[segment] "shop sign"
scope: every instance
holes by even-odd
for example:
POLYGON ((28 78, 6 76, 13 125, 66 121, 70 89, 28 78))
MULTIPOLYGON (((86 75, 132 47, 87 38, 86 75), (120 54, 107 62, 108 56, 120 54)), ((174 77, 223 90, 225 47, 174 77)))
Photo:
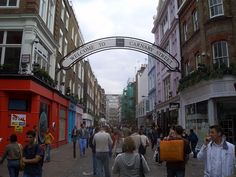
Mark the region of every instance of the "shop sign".
POLYGON ((11 126, 26 126, 26 114, 11 114, 11 126))
POLYGON ((15 132, 18 133, 23 133, 23 126, 15 126, 15 132))
POLYGON ((21 57, 21 63, 29 63, 30 61, 30 54, 22 54, 21 57))

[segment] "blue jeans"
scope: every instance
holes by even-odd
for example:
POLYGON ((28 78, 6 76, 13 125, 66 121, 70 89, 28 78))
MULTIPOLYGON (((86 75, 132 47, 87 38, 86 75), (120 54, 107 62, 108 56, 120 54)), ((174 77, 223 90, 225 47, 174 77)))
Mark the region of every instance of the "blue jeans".
POLYGON ((96 159, 96 155, 93 151, 92 155, 93 169, 93 174, 96 175, 97 173, 97 164, 96 159))
POLYGON ((167 168, 167 177, 185 177, 185 169, 170 168, 167 168))
MULTIPOLYGON (((45 157, 46 155, 45 159, 46 161, 50 161, 50 155, 51 145, 49 144, 45 144, 45 157)), ((43 158, 43 160, 44 160, 44 159, 43 158)))
POLYGON ((97 168, 97 177, 103 177, 103 172, 105 173, 105 177, 111 177, 109 165, 109 152, 96 152, 97 168))
POLYGON ((8 160, 8 164, 7 164, 9 175, 11 177, 18 177, 19 173, 19 167, 20 161, 18 160, 8 160))
POLYGON ((79 142, 80 152, 80 156, 85 155, 85 150, 87 146, 87 139, 79 138, 79 142))

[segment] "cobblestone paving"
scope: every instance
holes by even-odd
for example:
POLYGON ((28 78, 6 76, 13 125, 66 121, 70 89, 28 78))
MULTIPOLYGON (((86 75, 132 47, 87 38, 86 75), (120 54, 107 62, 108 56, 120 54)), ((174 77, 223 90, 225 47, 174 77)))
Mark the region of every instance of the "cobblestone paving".
MULTIPOLYGON (((43 177, 81 177, 90 176, 92 177, 94 175, 87 175, 92 171, 92 167, 91 150, 87 148, 86 156, 84 157, 79 157, 79 156, 78 154, 75 160, 73 156, 72 144, 68 144, 60 147, 61 148, 53 149, 51 152, 51 157, 52 161, 48 163, 44 163, 43 170, 43 177)), ((155 161, 154 163, 152 156, 153 156, 153 152, 150 148, 149 150, 148 148, 146 157, 151 171, 146 177, 166 177, 166 168, 164 162, 160 167, 155 161)), ((190 159, 186 167, 186 177, 199 177, 203 176, 203 166, 202 162, 199 161, 190 157, 190 159)), ((0 177, 7 177, 9 176, 7 171, 6 160, 3 165, 0 165, 0 177)), ((78 153, 79 154, 79 150, 78 145, 77 147, 77 155, 78 153)), ((20 173, 19 177, 22 177, 23 175, 24 174, 20 173)), ((112 167, 113 162, 113 158, 110 164, 111 164, 112 167)), ((114 174, 113 177, 117 177, 114 174)))

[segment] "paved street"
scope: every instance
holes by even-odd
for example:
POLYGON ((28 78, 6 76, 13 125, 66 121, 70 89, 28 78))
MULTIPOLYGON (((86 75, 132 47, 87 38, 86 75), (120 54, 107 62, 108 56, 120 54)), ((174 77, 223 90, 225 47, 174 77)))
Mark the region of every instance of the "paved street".
MULTIPOLYGON (((59 148, 55 149, 52 150, 52 161, 49 163, 44 163, 43 170, 43 177, 77 177, 90 176, 84 174, 91 172, 92 167, 91 162, 91 150, 89 149, 88 148, 86 156, 81 158, 82 157, 77 156, 77 158, 73 160, 72 148, 72 144, 66 144, 68 145, 64 145, 59 148)), ((148 163, 151 169, 151 172, 145 177, 165 177, 166 175, 166 169, 164 163, 162 166, 158 166, 157 163, 152 160, 153 153, 149 148, 147 152, 147 157, 148 163)), ((192 158, 189 159, 186 169, 186 177, 199 177, 203 176, 203 164, 197 160, 192 158)), ((6 164, 6 160, 3 165, 0 165, 0 177, 8 177, 8 173, 6 164)), ((22 177, 22 173, 21 172, 20 177, 22 177)), ((76 150, 79 150, 78 146, 76 150)), ((113 162, 111 162, 112 166, 113 162)))

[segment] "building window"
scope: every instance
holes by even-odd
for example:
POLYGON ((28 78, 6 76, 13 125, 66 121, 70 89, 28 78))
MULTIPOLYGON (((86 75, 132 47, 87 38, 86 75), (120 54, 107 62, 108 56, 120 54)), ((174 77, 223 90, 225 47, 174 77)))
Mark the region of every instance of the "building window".
POLYGON ((185 76, 187 76, 190 72, 190 62, 188 61, 187 60, 184 66, 185 72, 185 76))
POLYGON ((64 23, 65 13, 65 7, 64 0, 62 0, 61 14, 61 18, 64 23))
POLYGON ((192 15, 193 25, 194 31, 198 30, 199 28, 198 16, 198 12, 195 10, 192 15))
POLYGON ((69 15, 67 11, 66 12, 66 16, 65 21, 66 28, 68 31, 69 23, 69 15))
POLYGON ((75 44, 76 48, 78 45, 77 41, 78 42, 77 32, 76 34, 75 32, 74 42, 75 40, 75 44))
POLYGON ((187 24, 185 21, 183 24, 183 31, 184 41, 187 41, 187 35, 188 31, 187 24))
POLYGON ((224 64, 224 65, 229 66, 229 61, 228 50, 228 46, 226 41, 218 41, 212 44, 213 58, 213 62, 214 64, 218 64, 219 67, 224 64))
POLYGON ((48 9, 48 13, 47 18, 48 16, 47 22, 47 26, 52 33, 53 35, 54 26, 55 12, 55 0, 50 0, 49 3, 48 9))
POLYGON ((165 101, 169 99, 170 95, 170 90, 171 92, 170 87, 170 76, 169 76, 163 81, 164 83, 164 99, 165 101))
POLYGON ((223 1, 221 0, 209 0, 209 4, 210 18, 216 17, 217 16, 224 15, 223 5, 223 1))
POLYGON ((0 8, 4 7, 4 8, 8 7, 7 8, 15 7, 19 7, 19 4, 20 0, 0 0, 0 8))
POLYGON ((167 13, 162 22, 162 34, 164 35, 168 28, 168 16, 167 13))
POLYGON ((50 57, 49 53, 46 48, 45 48, 39 43, 38 43, 35 49, 35 55, 34 53, 35 59, 34 61, 39 64, 40 68, 44 70, 45 71, 49 72, 50 70, 51 65, 50 64, 50 57))
POLYGON ((200 54, 201 53, 196 53, 198 54, 195 54, 196 68, 197 70, 199 68, 199 64, 202 64, 202 58, 200 54))
POLYGON ((163 47, 166 52, 170 53, 170 48, 169 41, 167 41, 167 42, 164 47, 163 47))
POLYGON ((18 70, 19 68, 20 57, 21 51, 22 36, 23 32, 21 31, 0 31, 0 58, 1 60, 0 64, 8 65, 12 67, 10 68, 13 70, 18 70))
POLYGON ((71 32, 71 37, 74 42, 74 36, 75 38, 74 33, 74 27, 72 27, 71 32))
POLYGON ((67 54, 67 52, 68 42, 66 38, 65 39, 64 43, 65 41, 64 46, 64 56, 68 55, 67 54))
POLYGON ((28 101, 24 99, 16 99, 10 98, 9 101, 8 106, 8 110, 23 111, 27 111, 28 109, 28 101))
POLYGON ((40 5, 39 14, 45 23, 46 23, 47 13, 47 1, 45 0, 41 0, 40 3, 40 5))
POLYGON ((62 30, 60 30, 59 43, 59 51, 62 55, 63 42, 63 34, 62 30))

